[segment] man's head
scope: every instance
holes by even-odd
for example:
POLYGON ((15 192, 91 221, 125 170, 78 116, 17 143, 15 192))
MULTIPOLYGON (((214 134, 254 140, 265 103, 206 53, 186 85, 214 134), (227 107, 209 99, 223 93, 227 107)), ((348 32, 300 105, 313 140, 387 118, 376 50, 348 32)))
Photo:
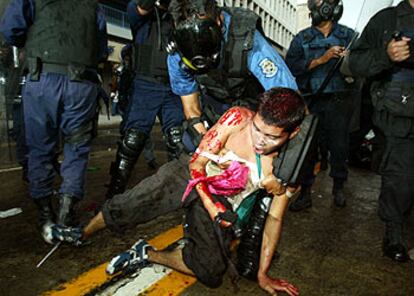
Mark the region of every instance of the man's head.
POLYGON ((312 25, 317 26, 326 21, 332 21, 336 22, 340 19, 343 13, 343 7, 342 0, 308 0, 307 4, 309 9, 312 20, 312 25))
POLYGON ((173 34, 173 43, 175 48, 181 56, 184 66, 197 73, 204 73, 213 68, 217 67, 219 63, 222 39, 222 34, 220 24, 219 11, 214 0, 172 0, 170 7, 171 13, 174 17, 175 27, 173 34))
POLYGON ((263 93, 259 98, 260 99, 258 110, 253 119, 251 125, 251 130, 254 149, 257 154, 269 154, 275 151, 282 146, 289 140, 293 138, 299 131, 299 127, 305 115, 306 106, 304 100, 296 91, 285 88, 274 88, 263 93))

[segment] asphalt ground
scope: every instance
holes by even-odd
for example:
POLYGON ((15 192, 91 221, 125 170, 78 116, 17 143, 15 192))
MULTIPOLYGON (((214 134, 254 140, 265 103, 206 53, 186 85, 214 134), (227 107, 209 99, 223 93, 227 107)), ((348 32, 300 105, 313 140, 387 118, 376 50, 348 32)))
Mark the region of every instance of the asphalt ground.
MULTIPOLYGON (((302 295, 403 295, 414 296, 414 263, 397 264, 382 255, 381 246, 383 227, 377 216, 377 204, 380 182, 379 177, 369 171, 352 168, 346 188, 348 203, 346 208, 338 209, 333 206, 331 193, 332 181, 327 171, 319 173, 313 191, 313 207, 303 212, 297 213, 288 212, 285 217, 282 239, 270 271, 271 275, 289 280, 298 287, 302 295)), ((166 215, 148 223, 127 230, 122 234, 113 233, 108 230, 102 231, 92 238, 88 244, 80 248, 63 245, 37 270, 36 265, 52 247, 44 243, 39 234, 36 209, 29 196, 26 184, 21 179, 21 169, 13 169, 0 171, 0 211, 17 207, 23 210, 21 214, 0 220, 0 295, 40 295, 48 291, 59 289, 62 285, 108 261, 115 255, 128 248, 139 238, 152 239, 181 224, 183 213, 179 211, 166 215)), ((99 136, 94 144, 87 173, 86 198, 79 204, 78 213, 82 224, 92 217, 95 211, 104 200, 105 186, 109 179, 108 174, 110 162, 114 159, 118 137, 117 128, 107 127, 99 132, 99 136)), ((209 289, 197 282, 184 289, 180 295, 224 295, 235 294, 234 288, 226 276, 223 286, 218 289, 209 289)), ((239 282, 240 289, 236 295, 266 295, 255 283, 244 279, 239 282)), ((155 171, 149 169, 141 157, 131 178, 130 187, 155 171)), ((157 160, 160 164, 167 161, 159 126, 156 126, 153 137, 155 143, 157 160)), ((414 247, 414 220, 412 216, 406 229, 408 246, 414 247)), ((163 290, 159 290, 157 295, 169 295, 163 290)), ((57 178, 56 185, 60 184, 57 178)))

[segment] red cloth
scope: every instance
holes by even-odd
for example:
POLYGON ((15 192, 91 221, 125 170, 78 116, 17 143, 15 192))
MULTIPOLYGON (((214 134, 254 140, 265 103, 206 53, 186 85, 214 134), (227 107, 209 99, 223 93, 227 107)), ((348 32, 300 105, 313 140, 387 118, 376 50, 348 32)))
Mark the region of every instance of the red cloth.
POLYGON ((205 182, 209 190, 212 194, 226 196, 230 196, 235 195, 241 192, 245 189, 248 179, 249 167, 242 165, 236 161, 232 161, 229 167, 223 171, 223 173, 219 175, 202 177, 190 180, 184 193, 182 198, 182 202, 184 202, 186 198, 197 184, 201 182, 205 182))

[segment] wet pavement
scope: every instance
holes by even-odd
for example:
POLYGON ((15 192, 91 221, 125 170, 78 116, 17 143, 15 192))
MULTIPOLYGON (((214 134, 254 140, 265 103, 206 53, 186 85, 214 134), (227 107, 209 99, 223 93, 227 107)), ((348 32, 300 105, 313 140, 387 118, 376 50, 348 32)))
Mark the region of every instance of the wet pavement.
MULTIPOLYGON (((414 295, 414 261, 400 265, 382 256, 381 247, 383 227, 376 214, 380 181, 379 177, 368 171, 352 168, 346 188, 349 197, 347 207, 340 210, 332 205, 331 187, 332 182, 327 172, 321 172, 313 189, 313 207, 301 213, 286 213, 282 237, 276 258, 272 264, 270 274, 290 281, 300 289, 301 295, 399 295, 409 296, 414 295)), ((151 238, 182 222, 182 212, 172 213, 146 224, 128 230, 123 234, 116 234, 106 230, 99 233, 86 245, 80 248, 63 245, 37 270, 35 266, 52 247, 42 241, 37 228, 37 212, 29 197, 26 185, 21 181, 21 169, 0 172, 0 211, 18 207, 24 209, 22 214, 0 220, 0 295, 38 295, 53 288, 106 261, 121 251, 128 248, 140 237, 151 238)), ((107 128, 102 130, 94 146, 87 174, 86 197, 79 205, 79 218, 83 224, 94 215, 94 211, 104 199, 105 189, 104 185, 108 180, 109 166, 115 155, 117 135, 116 129, 107 128)), ((208 289, 197 283, 184 291, 182 295, 224 295, 235 294, 227 276, 223 286, 216 290, 208 289)), ((241 279, 239 295, 266 295, 255 283, 241 279)), ((152 173, 141 157, 130 183, 132 185, 152 173)), ((157 160, 160 164, 166 161, 166 155, 158 126, 154 138, 157 160)), ((408 247, 414 248, 414 220, 412 216, 406 231, 408 247)))

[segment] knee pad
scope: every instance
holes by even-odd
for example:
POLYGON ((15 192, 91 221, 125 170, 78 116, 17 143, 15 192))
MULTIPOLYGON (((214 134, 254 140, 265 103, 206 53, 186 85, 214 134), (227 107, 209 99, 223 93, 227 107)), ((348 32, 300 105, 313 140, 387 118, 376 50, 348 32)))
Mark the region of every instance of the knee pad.
POLYGON ((131 128, 126 131, 124 136, 122 140, 119 144, 118 152, 122 157, 131 158, 138 158, 138 157, 142 151, 145 145, 146 140, 148 136, 144 133, 139 131, 139 130, 131 128))
POLYGON ((92 121, 90 121, 86 123, 73 130, 68 134, 64 136, 64 141, 67 143, 74 145, 80 145, 85 144, 91 141, 92 137, 92 133, 93 125, 92 121))
POLYGON ((167 142, 166 144, 168 151, 170 160, 174 159, 174 158, 178 159, 180 155, 183 150, 182 138, 183 136, 183 129, 180 127, 173 127, 168 130, 166 134, 167 138, 167 142))

